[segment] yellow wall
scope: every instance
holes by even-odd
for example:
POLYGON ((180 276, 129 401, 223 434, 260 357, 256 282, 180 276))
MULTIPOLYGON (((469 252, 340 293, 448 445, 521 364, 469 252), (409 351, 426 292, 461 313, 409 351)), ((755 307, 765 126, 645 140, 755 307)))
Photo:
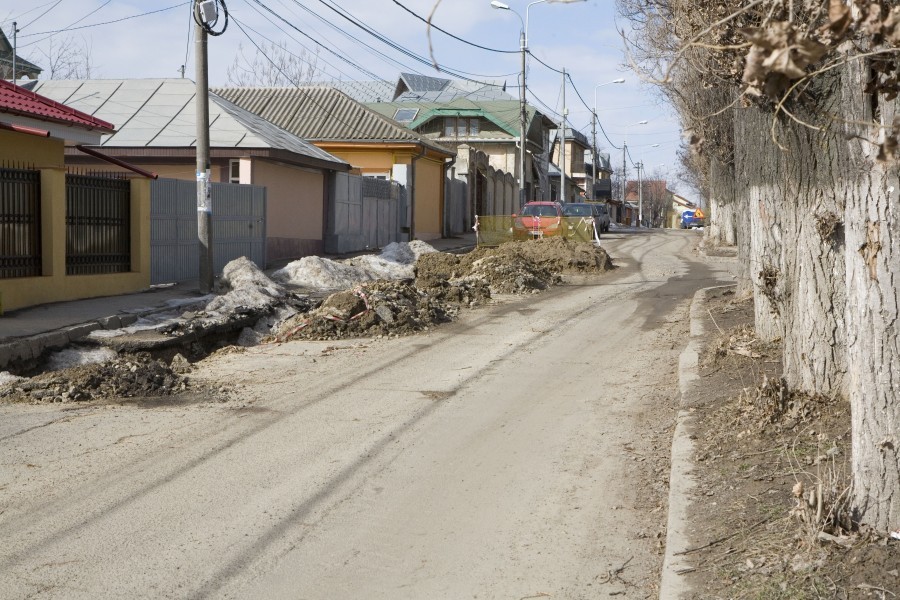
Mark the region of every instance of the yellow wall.
POLYGON ((267 187, 267 236, 315 240, 323 240, 324 196, 324 178, 321 172, 307 170, 290 166, 262 161, 254 161, 252 179, 253 184, 267 187))
POLYGON ((4 130, 0 130, 0 161, 7 162, 13 169, 21 165, 25 168, 62 168, 64 163, 64 142, 59 139, 41 137, 4 130))
MULTIPOLYGON (((41 221, 43 276, 0 280, 0 302, 4 311, 47 303, 136 292, 150 286, 150 185, 148 179, 131 179, 132 263, 132 272, 115 274, 66 276, 65 271, 65 209, 65 172, 61 169, 43 169, 41 173, 41 221)), ((62 145, 58 150, 62 156, 62 145)))

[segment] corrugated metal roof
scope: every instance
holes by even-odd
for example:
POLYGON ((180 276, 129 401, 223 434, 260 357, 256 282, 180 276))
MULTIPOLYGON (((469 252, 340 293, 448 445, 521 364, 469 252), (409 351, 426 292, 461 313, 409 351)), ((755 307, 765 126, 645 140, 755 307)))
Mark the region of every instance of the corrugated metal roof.
POLYGON ((213 88, 215 93, 254 114, 302 138, 316 142, 413 142, 452 155, 452 151, 399 124, 391 118, 370 109, 334 88, 321 86, 274 88, 243 87, 239 88, 213 88))
MULTIPOLYGON (((410 90, 403 80, 402 76, 397 82, 380 81, 364 81, 330 82, 324 84, 338 89, 355 100, 365 103, 400 101, 451 102, 455 100, 466 99, 477 101, 506 100, 517 100, 516 96, 506 92, 506 83, 502 81, 485 83, 461 80, 430 78, 450 82, 440 90, 410 90)), ((513 87, 514 93, 519 88, 513 87)))
MULTIPOLYGON (((369 108, 384 115, 393 115, 398 108, 406 108, 417 107, 421 109, 415 120, 410 123, 410 128, 415 128, 435 118, 457 115, 471 116, 480 115, 494 122, 512 137, 518 137, 520 128, 519 119, 520 103, 516 100, 477 101, 470 99, 458 99, 451 102, 417 102, 403 101, 366 104, 369 108)), ((537 116, 544 116, 529 105, 525 105, 529 124, 537 116)))
POLYGON ((22 88, 4 80, 0 80, 0 112, 4 112, 49 122, 60 123, 77 126, 87 130, 114 131, 114 124, 95 117, 46 96, 22 88))
MULTIPOLYGON (((101 145, 105 147, 192 147, 196 146, 195 83, 188 79, 135 79, 131 80, 97 80, 39 81, 35 87, 40 93, 79 108, 85 112, 116 120, 121 126, 115 134, 105 137, 101 145)), ((300 155, 346 166, 346 162, 338 158, 215 95, 210 93, 210 148, 262 148, 286 150, 300 155)))

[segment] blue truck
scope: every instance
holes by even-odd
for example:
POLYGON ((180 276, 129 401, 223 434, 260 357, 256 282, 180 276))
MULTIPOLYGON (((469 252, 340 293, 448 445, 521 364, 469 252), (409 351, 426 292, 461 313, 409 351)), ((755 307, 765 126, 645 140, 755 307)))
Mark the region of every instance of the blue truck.
POLYGON ((681 220, 681 228, 684 229, 699 227, 703 227, 705 222, 705 216, 699 208, 695 210, 687 210, 682 213, 681 220))

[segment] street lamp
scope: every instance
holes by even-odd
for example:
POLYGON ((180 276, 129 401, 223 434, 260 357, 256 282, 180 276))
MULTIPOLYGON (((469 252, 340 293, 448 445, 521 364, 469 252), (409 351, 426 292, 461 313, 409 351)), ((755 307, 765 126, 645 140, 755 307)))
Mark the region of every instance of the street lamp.
MULTIPOLYGON (((642 171, 644 170, 643 159, 643 150, 641 160, 638 164, 639 195, 639 227, 643 227, 642 193, 643 191, 642 176, 642 171)), ((652 145, 649 147, 655 148, 661 145, 657 143, 652 145)), ((638 123, 640 124, 645 124, 648 122, 645 120, 638 123)))
POLYGON ((592 114, 592 164, 591 177, 590 200, 594 200, 594 189, 596 181, 596 167, 597 163, 596 159, 597 145, 596 133, 597 115, 597 90, 601 87, 612 84, 620 84, 625 82, 625 78, 619 78, 608 82, 597 84, 594 89, 594 106, 592 114))
POLYGON ((525 166, 527 115, 526 106, 526 57, 528 49, 527 37, 529 10, 534 5, 547 2, 556 3, 568 3, 581 2, 587 0, 535 0, 526 6, 524 21, 520 14, 508 5, 498 0, 491 0, 490 4, 494 9, 510 11, 520 19, 521 26, 520 35, 521 69, 520 102, 519 176, 519 201, 520 208, 525 202, 525 166))

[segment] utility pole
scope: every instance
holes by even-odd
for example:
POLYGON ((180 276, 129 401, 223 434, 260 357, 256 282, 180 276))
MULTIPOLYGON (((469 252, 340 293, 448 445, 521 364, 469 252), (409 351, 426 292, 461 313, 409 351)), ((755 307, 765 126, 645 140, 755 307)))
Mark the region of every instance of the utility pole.
POLYGON ((210 178, 211 173, 209 139, 209 111, 207 30, 201 23, 205 16, 199 5, 201 0, 195 0, 194 5, 195 27, 196 101, 196 160, 198 234, 199 258, 199 287, 201 293, 207 294, 212 290, 213 284, 210 178))
POLYGON ((16 75, 17 67, 17 35, 18 31, 17 26, 17 22, 13 21, 13 42, 12 65, 12 81, 14 85, 17 85, 17 79, 16 75))
POLYGON ((643 227, 642 197, 643 188, 642 177, 643 165, 642 161, 637 164, 639 187, 639 212, 638 227, 643 227))
POLYGON ((521 66, 521 70, 522 78, 520 90, 520 138, 519 161, 519 210, 526 202, 526 185, 525 181, 526 163, 527 123, 526 92, 526 61, 527 45, 526 32, 523 24, 520 34, 521 66))
POLYGON ((592 136, 591 159, 591 184, 588 199, 591 201, 595 200, 595 192, 597 160, 596 159, 597 146, 596 135, 596 124, 597 120, 595 111, 592 111, 592 136))
POLYGON ((561 134, 560 157, 561 187, 560 192, 560 203, 566 203, 566 170, 565 166, 566 160, 566 121, 567 113, 565 97, 566 83, 566 72, 563 66, 562 73, 562 125, 561 134))
POLYGON ((627 173, 626 166, 627 143, 623 141, 623 158, 622 181, 621 189, 622 191, 622 195, 621 199, 622 205, 621 209, 624 214, 624 210, 625 211, 626 193, 627 173))

